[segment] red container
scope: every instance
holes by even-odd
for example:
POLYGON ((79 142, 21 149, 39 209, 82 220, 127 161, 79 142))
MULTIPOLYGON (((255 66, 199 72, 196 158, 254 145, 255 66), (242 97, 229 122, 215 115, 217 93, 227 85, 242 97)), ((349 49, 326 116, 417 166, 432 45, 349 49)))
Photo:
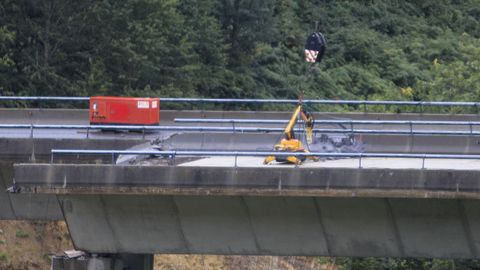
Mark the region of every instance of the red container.
POLYGON ((117 124, 122 125, 158 125, 160 118, 159 112, 160 102, 159 98, 144 98, 122 97, 110 97, 96 96, 90 98, 90 124, 95 125, 113 125, 117 124))

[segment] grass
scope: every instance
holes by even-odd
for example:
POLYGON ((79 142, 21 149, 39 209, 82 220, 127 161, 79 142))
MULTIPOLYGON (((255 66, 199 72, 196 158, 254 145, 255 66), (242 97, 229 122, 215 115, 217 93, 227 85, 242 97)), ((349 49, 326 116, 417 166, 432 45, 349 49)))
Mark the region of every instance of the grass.
POLYGON ((8 260, 8 255, 6 253, 2 252, 0 252, 0 262, 4 262, 8 260))
POLYGON ((50 254, 44 254, 43 257, 47 262, 50 262, 52 258, 52 255, 50 254))
POLYGON ((19 238, 28 238, 29 236, 28 232, 26 232, 22 230, 17 230, 16 233, 16 237, 19 238))

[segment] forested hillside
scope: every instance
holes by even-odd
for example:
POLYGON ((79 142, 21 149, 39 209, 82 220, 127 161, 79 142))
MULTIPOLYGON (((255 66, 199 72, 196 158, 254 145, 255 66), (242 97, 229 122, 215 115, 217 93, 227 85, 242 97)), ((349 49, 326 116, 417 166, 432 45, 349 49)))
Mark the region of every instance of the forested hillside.
POLYGON ((86 1, 59 0, 2 0, 0 4, 0 92, 4 95, 131 95, 175 97, 282 98, 296 98, 299 89, 304 89, 306 98, 353 99, 452 100, 480 100, 480 0, 433 0, 417 1, 379 0, 375 1, 291 0, 120 0, 86 1), (327 51, 323 62, 316 66, 312 77, 306 77, 307 65, 303 59, 303 46, 315 20, 328 40, 327 51))
MULTIPOLYGON (((0 95, 83 96, 100 95, 174 97, 249 98, 297 98, 300 90, 304 91, 304 97, 311 99, 335 99, 465 101, 480 101, 480 0, 359 0, 355 1, 329 0, 0 0, 0 95), (327 39, 327 50, 322 62, 316 65, 311 76, 307 76, 308 64, 304 61, 303 48, 305 40, 312 31, 314 21, 319 21, 320 29, 327 39)), ((480 262, 475 260, 340 258, 335 261, 339 269, 428 269, 435 270, 458 269, 480 269, 480 262)), ((17 252, 17 246, 5 245, 0 253, 0 263, 5 263, 10 253, 17 252)), ((322 258, 318 260, 331 262, 331 258, 322 258)), ((7 243, 4 235, 0 242, 7 243)))

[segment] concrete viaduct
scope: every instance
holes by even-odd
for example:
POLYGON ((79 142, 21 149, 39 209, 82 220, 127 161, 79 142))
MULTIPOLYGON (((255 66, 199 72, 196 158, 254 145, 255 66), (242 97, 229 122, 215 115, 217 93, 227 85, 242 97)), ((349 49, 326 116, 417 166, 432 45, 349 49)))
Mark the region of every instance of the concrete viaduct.
MULTIPOLYGON (((55 135, 39 138, 0 136, 0 167, 0 219, 27 219, 66 220, 75 248, 98 254, 122 254, 125 264, 131 263, 131 269, 151 269, 152 253, 205 254, 347 256, 469 258, 479 258, 480 232, 479 190, 480 162, 474 161, 436 163, 428 160, 424 169, 418 163, 402 160, 366 160, 362 169, 352 160, 329 160, 309 166, 259 166, 261 159, 242 159, 237 167, 223 160, 211 158, 164 166, 138 166, 85 163, 84 159, 76 157, 57 160, 55 164, 48 164, 51 148, 123 149, 148 141, 140 137, 124 138, 64 138, 55 135), (22 191, 17 194, 2 192, 14 182, 22 191)), ((380 152, 480 153, 479 137, 471 136, 405 136, 373 135, 363 137, 367 151, 380 152)), ((255 138, 256 148, 269 147, 279 135, 263 134, 221 134, 211 135, 187 133, 171 137, 168 142, 180 149, 201 145, 206 149, 243 150, 253 146, 249 143, 255 138)), ((8 122, 57 122, 62 120, 48 117, 51 111, 33 110, 8 110, 8 122)), ((353 115, 342 116, 361 119, 447 119, 443 116, 427 115, 353 115)), ((85 111, 65 112, 64 117, 80 123, 85 111)), ((225 113, 219 117, 275 118, 270 115, 247 115, 240 113, 234 116, 225 113)), ((477 120, 477 116, 458 116, 452 120, 477 120)), ((178 116, 179 112, 167 112, 164 120, 178 116)), ((207 118, 218 113, 203 112, 207 118)), ((182 112, 187 117, 199 112, 182 112)), ((97 157, 97 163, 103 160, 97 157)))

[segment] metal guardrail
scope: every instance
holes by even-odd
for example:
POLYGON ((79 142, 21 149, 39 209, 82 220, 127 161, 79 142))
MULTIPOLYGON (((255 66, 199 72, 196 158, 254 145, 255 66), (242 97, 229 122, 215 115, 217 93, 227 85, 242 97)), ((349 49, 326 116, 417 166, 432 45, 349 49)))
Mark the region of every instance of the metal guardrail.
MULTIPOLYGON (((480 121, 435 121, 413 120, 334 120, 316 119, 315 122, 317 124, 325 124, 356 125, 426 125, 435 125, 468 126, 480 126, 480 121)), ((231 124, 285 124, 289 122, 289 120, 263 119, 235 119, 205 118, 174 118, 174 122, 181 123, 208 123, 231 124)), ((298 123, 302 123, 301 119, 298 123)))
MULTIPOLYGON (((336 100, 314 99, 306 99, 302 100, 303 104, 321 104, 325 105, 329 104, 334 105, 399 105, 422 106, 469 106, 478 107, 480 106, 480 102, 446 102, 424 101, 379 101, 357 100, 336 100)), ((275 104, 298 104, 298 100, 294 99, 223 99, 201 98, 161 98, 161 101, 172 102, 182 102, 205 103, 255 103, 262 104, 266 103, 275 104)))
POLYGON ((77 101, 89 101, 91 97, 74 97, 54 96, 0 96, 0 102, 1 100, 10 101, 77 101))
MULTIPOLYGON (((301 101, 305 104, 341 105, 391 105, 414 106, 450 106, 473 107, 480 107, 480 102, 472 102, 428 101, 383 101, 361 100, 337 100, 315 99, 306 99, 301 101)), ((243 103, 256 104, 297 104, 299 100, 293 99, 233 99, 211 98, 176 98, 160 97, 161 102, 178 103, 215 103, 220 104, 231 103, 229 104, 235 103, 239 104, 243 103)), ((88 101, 90 97, 69 97, 61 96, 55 97, 51 96, 0 96, 0 100, 8 100, 12 101, 16 100, 31 101, 88 101)))
MULTIPOLYGON (((284 128, 247 127, 238 127, 234 126, 230 127, 208 127, 186 126, 141 126, 119 125, 58 125, 36 124, 0 124, 0 129, 30 129, 30 137, 33 138, 35 129, 70 129, 87 130, 86 134, 86 138, 89 138, 90 130, 104 130, 121 131, 125 130, 142 132, 144 139, 146 131, 166 131, 189 132, 219 132, 242 133, 280 133, 284 132, 284 128)), ((313 133, 318 134, 318 133, 353 134, 389 135, 442 135, 465 136, 480 136, 480 131, 474 131, 472 128, 467 131, 448 131, 426 130, 415 130, 411 127, 407 130, 381 130, 359 129, 354 129, 353 127, 349 129, 313 129, 313 133)), ((301 128, 295 128, 293 132, 304 132, 305 130, 301 128)))
POLYGON ((152 151, 130 150, 94 150, 72 149, 51 149, 51 163, 54 163, 54 155, 112 155, 112 164, 114 164, 115 160, 118 155, 137 155, 160 156, 166 157, 174 161, 177 156, 198 156, 202 157, 221 156, 226 156, 235 157, 235 166, 237 166, 237 157, 244 157, 288 156, 303 157, 334 158, 359 158, 359 168, 362 168, 362 158, 397 158, 422 159, 422 170, 424 167, 425 159, 455 159, 480 160, 480 155, 448 154, 419 154, 397 153, 336 153, 314 152, 304 153, 306 152, 285 152, 263 151, 184 151, 152 151))

